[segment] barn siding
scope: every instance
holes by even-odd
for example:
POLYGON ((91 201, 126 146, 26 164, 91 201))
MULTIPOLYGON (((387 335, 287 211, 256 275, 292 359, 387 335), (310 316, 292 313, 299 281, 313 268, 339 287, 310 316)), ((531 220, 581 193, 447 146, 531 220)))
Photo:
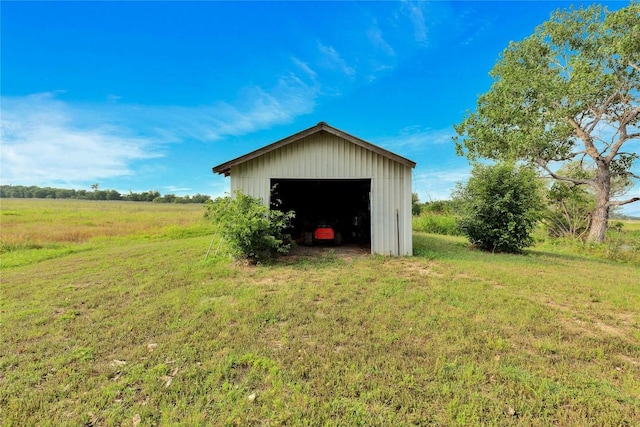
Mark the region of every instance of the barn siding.
POLYGON ((270 196, 270 179, 275 178, 314 179, 371 179, 371 253, 398 255, 412 255, 411 216, 411 168, 331 134, 324 132, 318 132, 256 158, 232 167, 230 172, 231 180, 231 190, 243 189, 243 193, 262 198, 268 204, 270 196))

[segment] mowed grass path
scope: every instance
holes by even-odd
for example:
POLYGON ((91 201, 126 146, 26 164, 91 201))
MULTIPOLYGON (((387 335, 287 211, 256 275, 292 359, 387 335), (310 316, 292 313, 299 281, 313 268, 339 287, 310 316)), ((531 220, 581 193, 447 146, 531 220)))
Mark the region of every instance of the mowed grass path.
MULTIPOLYGON (((27 255, 28 264, 2 268, 0 328, 0 419, 3 425, 286 425, 341 426, 464 425, 581 426, 636 425, 640 417, 640 267, 533 249, 525 255, 492 255, 470 250, 464 239, 416 233, 413 244, 425 255, 407 258, 323 256, 319 258, 284 259, 272 266, 249 267, 220 256, 203 260, 212 238, 194 206, 192 222, 179 225, 184 234, 165 224, 150 238, 137 235, 86 241, 83 251, 61 253, 49 260, 27 255)), ((33 252, 39 249, 16 249, 1 256, 10 258, 15 251, 33 252)), ((164 205, 148 205, 163 216, 164 205)), ((116 214, 126 216, 125 206, 116 214)))

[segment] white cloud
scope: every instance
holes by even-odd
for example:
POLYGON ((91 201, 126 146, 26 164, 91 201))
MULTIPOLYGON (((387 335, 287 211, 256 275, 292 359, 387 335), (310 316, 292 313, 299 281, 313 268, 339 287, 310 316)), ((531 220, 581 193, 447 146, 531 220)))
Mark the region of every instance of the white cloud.
POLYGON ((404 11, 408 16, 413 26, 414 34, 414 41, 421 43, 426 43, 428 35, 427 27, 422 7, 423 2, 403 1, 403 7, 404 11))
POLYGON ((56 185, 73 185, 84 182, 135 175, 134 162, 162 157, 167 144, 189 141, 215 142, 229 136, 238 136, 292 121, 296 117, 313 111, 318 91, 314 86, 306 84, 293 73, 280 78, 269 92, 259 87, 246 87, 233 103, 223 102, 202 106, 149 106, 118 103, 116 97, 111 97, 109 102, 101 104, 81 104, 64 102, 52 92, 21 97, 2 97, 2 115, 1 180, 3 184, 56 185))
POLYGON ((382 32, 376 20, 374 20, 371 26, 367 32, 368 37, 373 46, 382 51, 389 56, 396 56, 395 51, 391 45, 384 39, 382 32))
POLYGON ((130 127, 159 139, 164 143, 181 142, 187 140, 195 140, 203 142, 215 142, 230 136, 238 136, 292 121, 300 115, 312 112, 318 95, 318 90, 311 84, 305 83, 293 73, 280 78, 274 87, 268 91, 256 86, 243 88, 239 91, 238 98, 232 102, 219 101, 210 105, 188 106, 155 106, 121 105, 113 112, 130 127))
POLYGON ((164 188, 165 192, 171 194, 182 193, 186 194, 191 192, 194 190, 190 187, 183 187, 171 186, 167 186, 165 187, 164 188))
POLYGON ((132 175, 131 163, 137 160, 157 157, 161 155, 155 148, 152 140, 132 134, 127 130, 106 122, 97 122, 91 125, 86 124, 81 111, 77 111, 55 98, 54 94, 47 93, 23 97, 2 97, 2 182, 8 184, 50 185, 54 183, 68 183, 107 177, 132 175))
POLYGON ((345 60, 340 55, 333 46, 327 46, 318 41, 318 48, 322 56, 321 64, 327 68, 337 70, 343 74, 349 77, 354 76, 356 71, 353 67, 349 66, 345 60))
POLYGON ((311 79, 315 81, 317 77, 317 73, 310 67, 308 63, 302 61, 295 57, 292 57, 292 60, 296 66, 300 69, 311 79))
POLYGON ((380 144, 388 148, 393 151, 402 151, 412 153, 417 153, 432 149, 434 145, 446 145, 450 144, 453 150, 452 136, 456 135, 455 131, 451 128, 439 129, 435 129, 419 126, 410 126, 402 129, 398 135, 393 136, 381 139, 380 144))

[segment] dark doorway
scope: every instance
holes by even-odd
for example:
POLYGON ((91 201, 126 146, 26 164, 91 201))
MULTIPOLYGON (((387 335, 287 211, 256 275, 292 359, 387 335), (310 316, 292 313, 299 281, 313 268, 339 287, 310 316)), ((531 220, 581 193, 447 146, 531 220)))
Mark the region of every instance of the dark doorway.
POLYGON ((295 240, 304 242, 304 233, 313 232, 316 227, 323 226, 330 226, 340 233, 344 243, 363 244, 370 244, 371 234, 370 230, 371 226, 370 203, 371 179, 271 179, 271 208, 285 211, 294 210, 296 214, 291 234, 295 240))

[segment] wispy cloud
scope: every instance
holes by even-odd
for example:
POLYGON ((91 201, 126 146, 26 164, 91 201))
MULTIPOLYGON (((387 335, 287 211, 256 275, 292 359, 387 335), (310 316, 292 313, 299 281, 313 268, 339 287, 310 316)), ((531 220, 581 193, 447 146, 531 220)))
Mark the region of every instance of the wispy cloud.
POLYGON ((309 64, 293 56, 292 60, 294 63, 306 76, 315 81, 317 77, 317 72, 312 69, 309 64))
POLYGON ((356 70, 348 64, 346 60, 342 57, 334 47, 325 45, 318 41, 318 49, 322 56, 321 57, 320 64, 327 68, 339 71, 341 73, 346 76, 350 77, 355 76, 356 70))
POLYGON ((423 6, 424 2, 404 1, 403 4, 403 9, 409 18, 413 26, 414 38, 415 41, 421 43, 426 43, 428 38, 428 30, 423 11, 423 6))
POLYGON ((410 126, 404 128, 396 135, 381 139, 381 144, 390 149, 411 153, 423 152, 428 150, 432 150, 434 145, 450 145, 453 147, 452 137, 456 134, 452 128, 438 129, 433 129, 428 127, 416 126, 410 126))
POLYGON ((383 35, 382 31, 379 26, 377 21, 375 18, 367 32, 367 36, 369 40, 375 48, 383 52, 389 56, 394 56, 396 55, 395 51, 391 45, 386 41, 383 35))
POLYGON ((306 83, 293 73, 279 77, 274 87, 268 90, 257 86, 249 86, 240 90, 236 99, 232 101, 219 101, 209 105, 187 106, 155 106, 121 105, 113 110, 120 120, 125 120, 129 125, 154 136, 167 143, 195 140, 203 142, 215 142, 230 136, 246 135, 252 132, 291 122, 298 116, 312 112, 315 106, 318 90, 312 83, 306 83))
POLYGON ((163 189, 165 189, 167 193, 173 194, 180 193, 188 193, 194 190, 190 187, 183 187, 171 186, 167 186, 163 189))
POLYGON ((455 18, 455 25, 454 23, 455 32, 460 39, 460 44, 465 45, 472 45, 479 36, 491 30, 494 25, 494 18, 485 15, 480 19, 476 17, 481 16, 473 3, 469 3, 469 8, 463 8, 455 18))
POLYGON ((20 97, 2 97, 2 138, 1 183, 27 183, 35 185, 70 185, 81 182, 135 175, 135 162, 162 157, 168 145, 188 141, 215 142, 230 136, 238 136, 290 122, 300 115, 313 111, 318 90, 312 85, 306 84, 293 73, 281 77, 270 91, 256 87, 246 87, 233 102, 220 101, 211 105, 197 106, 149 106, 118 103, 116 98, 105 104, 82 104, 65 102, 53 92, 20 97))
POLYGON ((131 163, 139 160, 162 156, 151 139, 131 134, 128 130, 106 122, 98 122, 92 125, 87 125, 80 112, 57 100, 53 94, 47 93, 18 98, 2 97, 2 168, 1 177, 3 183, 25 183, 38 185, 56 183, 68 183, 107 177, 132 175, 131 163))
POLYGON ((400 153, 417 162, 417 166, 413 178, 413 191, 417 193, 422 201, 451 199, 451 193, 458 182, 464 182, 470 177, 471 167, 464 158, 453 156, 454 150, 453 142, 451 138, 456 132, 451 128, 435 129, 416 125, 405 127, 396 135, 378 140, 380 145, 392 151, 400 153), (442 159, 451 158, 445 163, 435 159, 442 159))
POLYGON ((418 193, 419 198, 423 201, 445 200, 451 198, 451 194, 458 182, 465 182, 470 177, 471 171, 471 166, 465 166, 456 169, 438 170, 428 170, 414 175, 414 186, 413 190, 418 193))

